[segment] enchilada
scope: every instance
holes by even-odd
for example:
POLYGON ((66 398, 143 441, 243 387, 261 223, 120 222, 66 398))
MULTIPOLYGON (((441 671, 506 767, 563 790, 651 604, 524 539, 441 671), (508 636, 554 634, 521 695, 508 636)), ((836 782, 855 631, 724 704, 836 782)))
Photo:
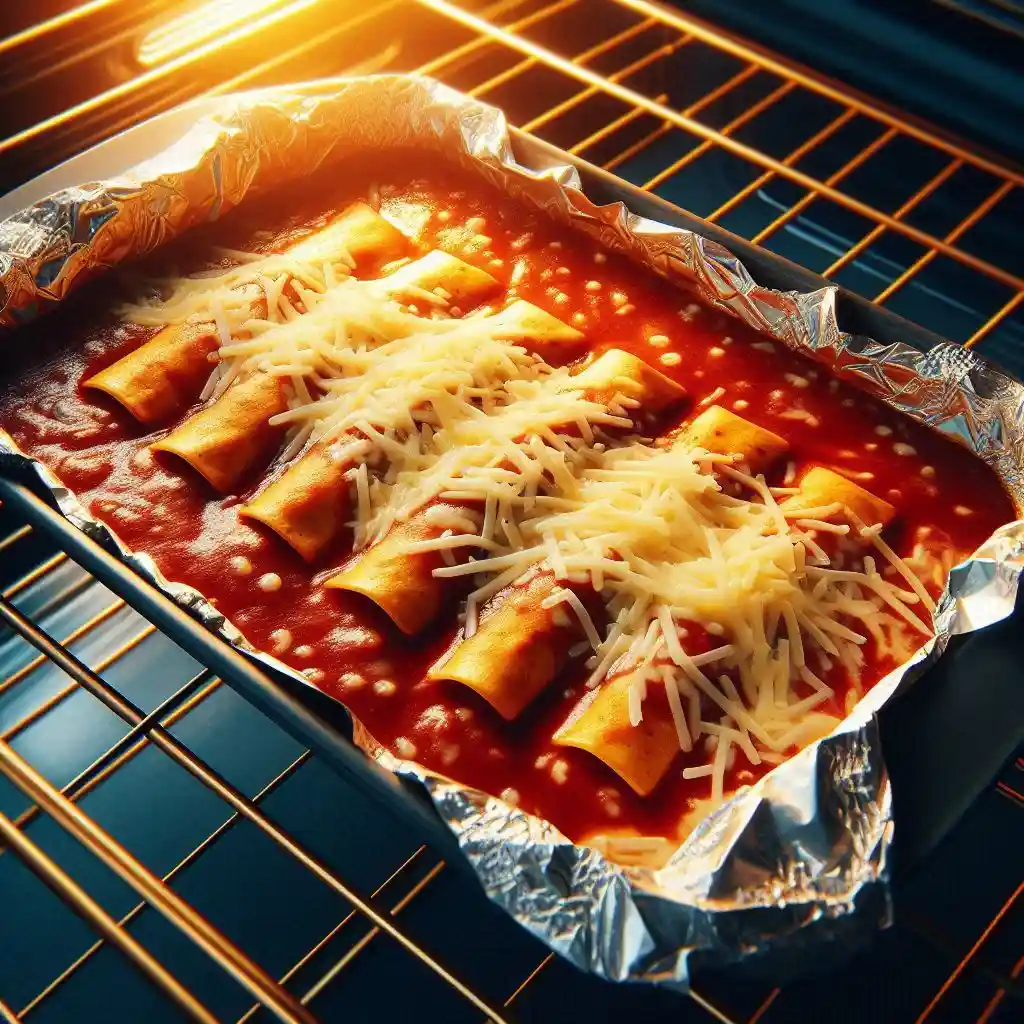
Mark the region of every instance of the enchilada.
MULTIPOLYGON (((724 734, 748 745, 746 753, 756 765, 762 756, 755 746, 762 741, 773 748, 772 736, 757 720, 760 692, 745 708, 736 684, 727 675, 713 682, 700 669, 712 646, 710 635, 696 623, 686 622, 677 640, 684 649, 684 673, 678 673, 666 653, 655 659, 645 678, 637 680, 634 667, 610 674, 609 680, 586 696, 555 735, 555 743, 584 750, 601 760, 642 797, 652 792, 682 752, 689 754, 704 733, 717 750, 724 734), (643 714, 639 722, 631 691, 638 686, 645 694, 643 714), (663 684, 665 698, 648 702, 646 690, 663 684), (747 720, 736 714, 742 708, 747 720)), ((791 512, 833 515, 827 510, 837 505, 836 514, 840 520, 848 513, 884 530, 897 514, 893 506, 831 470, 814 467, 803 476, 796 494, 786 498, 781 507, 791 512)), ((714 763, 684 770, 694 777, 723 775, 727 765, 714 763)), ((755 432, 746 426, 732 436, 754 438, 755 432)), ((753 445, 746 451, 736 452, 750 465, 753 445)), ((803 733, 800 746, 818 737, 812 733, 803 733)), ((721 780, 716 780, 714 796, 721 797, 721 780)), ((776 645, 793 643, 791 634, 784 640, 776 640, 776 645)), ((815 675, 813 683, 825 687, 815 675)))
MULTIPOLYGON (((365 551, 347 568, 327 580, 325 586, 362 595, 384 610, 405 634, 416 634, 428 626, 442 610, 450 583, 441 575, 445 568, 444 549, 428 546, 478 511, 472 503, 433 502, 396 527, 377 544, 365 551)), ((596 423, 594 414, 606 409, 637 413, 637 421, 650 422, 686 397, 683 389, 635 355, 611 348, 576 374, 552 379, 551 392, 580 397, 581 402, 566 401, 560 422, 547 423, 557 431, 577 428, 579 416, 596 423)), ((511 438, 515 438, 521 428, 519 417, 512 417, 511 438)), ((482 448, 485 461, 491 455, 482 448)), ((627 417, 627 425, 636 422, 627 417)))
MULTIPOLYGON (((349 475, 359 462, 355 434, 340 438, 325 425, 320 432, 328 436, 319 437, 309 450, 240 510, 240 515, 261 523, 279 536, 307 561, 314 561, 330 548, 343 531, 349 509, 349 475)), ((530 350, 553 356, 555 361, 578 347, 583 338, 582 334, 530 303, 518 301, 486 318, 487 328, 493 335, 524 343, 530 350)), ((443 277, 438 277, 433 287, 444 287, 454 300, 472 302, 498 285, 490 275, 479 276, 471 283, 457 261, 452 261, 443 277)), ((408 278, 413 264, 395 273, 408 278)))
MULTIPOLYGON (((193 314, 160 328, 153 338, 85 380, 82 386, 104 392, 123 406, 140 422, 147 425, 162 424, 191 405, 199 396, 211 369, 210 359, 222 337, 214 320, 193 314)), ((286 278, 285 288, 292 283, 288 267, 297 264, 327 264, 346 277, 358 264, 397 258, 409 244, 401 232, 363 202, 356 202, 325 227, 287 248, 277 268, 286 278)), ((265 289, 256 282, 258 271, 251 265, 233 274, 241 280, 231 286, 245 317, 260 317, 268 313, 265 289)), ((197 304, 197 312, 203 313, 202 304, 197 304)))
MULTIPOLYGON (((272 364, 267 368, 259 361, 248 377, 244 375, 219 398, 150 446, 155 451, 169 453, 185 461, 221 493, 230 493, 260 465, 265 465, 284 439, 285 429, 269 421, 287 410, 294 391, 289 385, 295 380, 294 367, 286 365, 287 372, 274 373, 272 339, 282 335, 294 343, 296 335, 285 323, 262 333, 260 354, 272 364)), ((493 277, 444 252, 434 251, 380 279, 349 282, 350 287, 336 289, 337 301, 331 295, 304 317, 299 344, 315 345, 324 334, 335 335, 343 329, 345 337, 336 345, 340 349, 376 343, 381 311, 388 310, 394 314, 388 337, 392 339, 427 327, 415 316, 399 316, 398 299, 429 294, 446 282, 449 294, 463 303, 476 303, 498 285, 493 277)), ((325 369, 316 361, 299 369, 301 378, 325 369)), ((318 471, 322 483, 326 463, 319 458, 303 472, 318 471)), ((290 343, 283 358, 294 362, 296 355, 290 343)), ((236 346, 221 347, 222 355, 236 346)))
MULTIPOLYGON (((584 630, 578 618, 568 613, 562 603, 555 600, 564 585, 547 565, 543 571, 530 570, 523 581, 517 581, 496 597, 473 635, 464 638, 430 670, 430 678, 455 681, 477 692, 506 718, 513 719, 560 674, 570 657, 570 651, 584 639, 584 630), (503 657, 502 650, 510 641, 515 651, 530 652, 524 659, 503 657)), ((712 405, 684 427, 674 442, 721 455, 736 455, 755 472, 767 468, 789 448, 784 439, 720 407, 712 405)), ((592 598, 594 589, 588 579, 585 583, 569 583, 576 598, 592 598)), ((648 395, 637 395, 646 408, 651 408, 648 395)))

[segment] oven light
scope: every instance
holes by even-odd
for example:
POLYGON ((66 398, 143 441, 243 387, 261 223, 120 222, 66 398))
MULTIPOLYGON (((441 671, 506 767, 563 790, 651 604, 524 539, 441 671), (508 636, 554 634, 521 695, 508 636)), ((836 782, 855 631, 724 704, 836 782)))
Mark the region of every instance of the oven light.
POLYGON ((160 22, 143 37, 137 52, 138 61, 145 67, 152 67, 174 58, 277 9, 287 5, 290 0, 204 0, 184 12, 160 22))

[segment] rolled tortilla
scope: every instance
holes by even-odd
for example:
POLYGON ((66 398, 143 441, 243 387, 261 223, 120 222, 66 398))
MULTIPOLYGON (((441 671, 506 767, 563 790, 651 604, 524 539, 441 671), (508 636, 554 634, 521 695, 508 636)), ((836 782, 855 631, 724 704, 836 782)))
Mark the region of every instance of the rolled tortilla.
POLYGON ((495 314, 492 319, 492 325, 495 320, 508 339, 529 342, 531 347, 547 356, 562 349, 570 352, 584 341, 584 334, 549 313, 530 303, 520 299, 495 314))
MULTIPOLYGON (((242 509, 239 515, 259 522, 275 532, 307 561, 315 561, 332 543, 344 528, 348 506, 349 488, 345 475, 357 462, 345 456, 344 440, 331 444, 316 444, 242 509)), ((543 350, 550 344, 559 348, 574 341, 570 335, 583 337, 556 318, 527 302, 519 301, 495 316, 501 320, 500 329, 509 328, 509 340, 522 340, 528 347, 543 350)), ((475 286, 488 290, 498 283, 488 275, 474 279, 475 286)), ((453 257, 446 257, 448 267, 462 262, 453 257)), ((427 276, 434 274, 433 266, 427 264, 427 276)), ((407 267, 422 266, 428 257, 407 267)))
POLYGON ((447 658, 443 657, 428 671, 428 679, 450 680, 469 687, 491 704, 506 720, 513 720, 538 696, 568 660, 570 649, 586 635, 575 612, 562 602, 545 609, 543 602, 565 586, 582 591, 584 601, 588 598, 587 589, 558 581, 549 569, 541 568, 523 576, 485 610, 475 633, 457 643, 447 658))
POLYGON ((283 380, 269 374, 257 373, 234 384, 216 401, 187 420, 177 428, 150 446, 151 450, 171 453, 184 460, 206 479, 217 492, 224 494, 233 493, 255 467, 268 461, 280 445, 285 428, 270 425, 269 418, 288 409, 283 380))
POLYGON ((813 467, 805 473, 799 482, 799 493, 791 496, 783 501, 780 506, 784 511, 820 508, 839 503, 852 512, 867 525, 881 524, 884 528, 894 519, 896 512, 894 506, 839 474, 823 467, 813 467))
MULTIPOLYGON (((149 426, 165 422, 181 412, 195 401, 213 369, 212 355, 220 345, 216 326, 211 323, 184 322, 163 327, 147 342, 82 383, 84 387, 103 392, 116 400, 141 423, 149 426)), ((255 296, 256 289, 252 289, 255 303, 254 314, 261 312, 255 296)))
POLYGON ((344 456, 344 446, 317 443, 287 468, 285 472, 239 510, 239 516, 262 523, 283 539, 306 561, 312 562, 342 533, 347 518, 349 489, 345 475, 357 462, 344 456))
POLYGON ((557 745, 577 748, 588 752, 610 767, 639 795, 646 796, 656 787, 680 751, 679 741, 666 698, 662 700, 657 692, 659 684, 648 684, 648 696, 643 703, 643 719, 634 727, 629 720, 628 693, 631 676, 627 673, 604 683, 584 698, 567 721, 555 734, 554 741, 557 745))
POLYGON ((571 378, 570 387, 582 389, 589 400, 610 406, 620 397, 637 404, 639 411, 633 418, 637 420, 653 419, 686 397, 686 391, 682 386, 653 368, 639 357, 620 349, 609 349, 571 378))
POLYGON ((407 521, 396 524, 382 541, 363 552, 346 568, 326 581, 324 586, 363 595, 381 608, 404 634, 413 635, 419 633, 435 619, 444 605, 446 594, 446 581, 433 576, 433 571, 446 563, 437 550, 410 552, 409 547, 417 542, 438 537, 455 522, 466 519, 466 508, 453 503, 435 502, 430 507, 430 514, 425 510, 407 521))
POLYGON ((703 448, 712 453, 724 455, 733 454, 740 455, 744 463, 754 472, 759 472, 767 468, 789 450, 789 444, 785 439, 774 433, 719 406, 711 406, 694 419, 684 430, 682 437, 687 443, 703 448))
POLYGON ((433 250, 424 256, 397 269, 381 281, 389 292, 396 295, 407 294, 412 298, 417 289, 432 292, 441 288, 449 295, 451 303, 469 308, 480 303, 484 297, 498 287, 498 281, 491 275, 454 256, 439 250, 433 250))
MULTIPOLYGON (((152 425, 167 422, 197 400, 212 369, 209 357, 220 344, 215 324, 186 322, 162 327, 150 340, 85 381, 83 387, 104 392, 125 407, 141 424, 152 425)), ((286 254, 305 261, 356 260, 373 256, 380 258, 399 255, 408 243, 405 236, 364 203, 356 203, 349 207, 333 222, 287 249, 286 254)), ((260 289, 253 284, 243 287, 253 295, 253 316, 265 315, 266 307, 260 289)))
POLYGON ((356 267, 365 262, 394 260, 403 254, 409 243, 405 235, 366 203, 360 201, 350 205, 336 219, 286 249, 287 254, 302 262, 337 262, 339 258, 347 256, 356 267))
MULTIPOLYGON (((432 512, 440 504, 435 502, 416 514, 400 528, 396 528, 347 567, 326 582, 326 586, 362 594, 382 608, 403 632, 412 634, 426 628, 443 605, 449 584, 446 579, 433 576, 433 572, 446 563, 438 550, 408 551, 409 545, 415 541, 439 538, 448 527, 432 512)), ((637 402, 642 415, 654 414, 685 397, 685 389, 653 370, 638 358, 617 350, 609 350, 582 372, 572 377, 570 387, 582 387, 585 396, 592 401, 607 402, 626 394, 637 402)), ((464 517, 467 509, 464 505, 459 511, 464 517)))

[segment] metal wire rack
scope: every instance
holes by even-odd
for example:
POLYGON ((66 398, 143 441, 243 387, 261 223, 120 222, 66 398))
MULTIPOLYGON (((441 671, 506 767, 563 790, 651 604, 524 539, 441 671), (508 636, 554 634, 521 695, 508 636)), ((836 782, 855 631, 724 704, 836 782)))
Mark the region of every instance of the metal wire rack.
MULTIPOLYGON (((444 1021, 553 1019, 564 1011, 732 1022, 838 1019, 1010 1021, 1023 1011, 1020 843, 1024 840, 1024 757, 1010 763, 934 857, 898 887, 896 924, 848 968, 780 990, 769 982, 708 978, 688 1001, 671 994, 609 986, 577 974, 504 919, 461 873, 327 768, 8 509, 0 513, 0 1021, 320 1020, 423 1015, 444 1021)), ((138 60, 139 19, 174 5, 94 0, 0 42, 0 61, 49 48, 72 68, 83 52, 62 49, 68 33, 122 50, 120 78, 12 132, 0 144, 12 181, 38 166, 40 154, 66 155, 187 97, 348 70, 417 69, 506 108, 513 123, 951 337, 1019 367, 1024 349, 1024 254, 1011 235, 1024 209, 1022 172, 686 14, 639 0, 516 0, 458 5, 447 0, 391 0, 362 7, 315 0, 279 2, 214 38, 148 66, 138 60)), ((0 93, 16 88, 0 74, 0 93)))

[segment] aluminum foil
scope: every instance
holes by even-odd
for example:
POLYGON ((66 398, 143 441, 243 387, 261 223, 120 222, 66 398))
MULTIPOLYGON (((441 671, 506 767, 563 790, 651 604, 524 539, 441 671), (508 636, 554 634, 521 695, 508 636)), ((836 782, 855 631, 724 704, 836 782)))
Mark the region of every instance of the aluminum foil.
MULTIPOLYGON (((760 287, 726 248, 693 232, 637 217, 620 205, 596 206, 583 194, 575 168, 551 164, 550 152, 517 138, 516 154, 502 113, 426 78, 381 76, 327 81, 223 98, 167 149, 114 180, 87 183, 56 193, 0 223, 0 327, 14 327, 53 305, 94 275, 143 253, 275 185, 303 178, 327 162, 372 147, 417 146, 457 160, 520 199, 697 292, 706 301, 814 359, 913 418, 956 438, 997 470, 1020 508, 1024 507, 1024 387, 964 349, 944 343, 928 351, 846 335, 837 321, 834 288, 799 294, 760 287)), ((548 823, 383 751, 359 722, 353 723, 356 742, 389 768, 423 789, 456 838, 490 898, 577 967, 614 980, 647 981, 685 989, 694 966, 757 960, 766 953, 782 964, 812 943, 843 946, 859 927, 874 927, 888 918, 887 856, 894 830, 890 787, 880 747, 876 712, 942 654, 950 637, 996 622, 1011 613, 1024 559, 1024 521, 1000 529, 969 561, 954 569, 936 614, 937 635, 904 666, 879 683, 838 728, 711 813, 661 868, 617 866, 598 850, 574 845, 548 823)), ((304 677, 249 647, 240 633, 195 590, 163 579, 148 555, 130 552, 47 471, 0 437, 0 469, 32 470, 49 489, 66 516, 190 610, 224 639, 308 686, 304 677)))

